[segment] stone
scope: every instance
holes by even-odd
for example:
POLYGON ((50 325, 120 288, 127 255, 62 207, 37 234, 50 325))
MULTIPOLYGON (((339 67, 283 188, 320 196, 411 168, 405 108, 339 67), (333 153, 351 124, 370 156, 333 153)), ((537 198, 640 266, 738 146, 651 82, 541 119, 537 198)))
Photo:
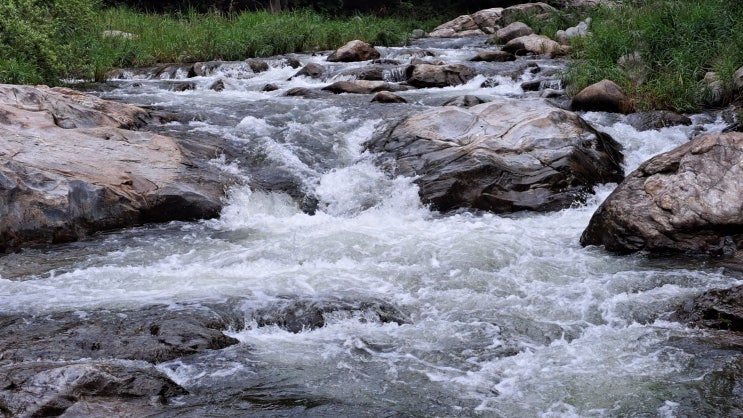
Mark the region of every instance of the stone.
POLYGON ((137 39, 138 37, 139 36, 131 33, 118 30, 105 30, 101 33, 104 38, 109 37, 125 39, 129 40, 132 39, 137 39))
POLYGON ((582 245, 600 245, 613 252, 624 253, 643 251, 662 254, 671 253, 721 257, 730 256, 743 247, 743 179, 743 132, 704 134, 673 150, 656 156, 645 162, 625 179, 595 212, 580 240, 582 245))
POLYGON ((503 10, 503 8, 496 7, 496 8, 483 9, 476 12, 471 15, 472 19, 478 27, 480 29, 487 34, 491 34, 495 32, 503 10))
POLYGON ((659 111, 653 111, 633 113, 627 116, 627 123, 639 131, 656 130, 668 127, 683 125, 688 126, 692 124, 692 120, 686 116, 670 111, 663 110, 659 111))
POLYGON ((313 89, 302 87, 295 87, 295 88, 288 89, 284 96, 298 97, 302 97, 310 99, 316 99, 324 97, 333 93, 326 90, 321 90, 313 89))
POLYGON ((388 103, 407 103, 407 100, 391 92, 387 91, 380 91, 372 98, 371 102, 388 103))
POLYGON ((496 31, 494 35, 490 38, 489 42, 497 44, 504 44, 512 40, 520 37, 534 34, 533 30, 527 25, 521 22, 514 22, 496 31))
POLYGON ((343 93, 362 94, 368 94, 383 91, 398 91, 407 90, 407 88, 405 87, 381 81, 354 80, 350 81, 341 81, 330 84, 322 89, 337 94, 343 93))
POLYGON ((267 84, 260 90, 264 92, 269 92, 279 90, 279 86, 275 84, 271 83, 267 84))
POLYGON ((146 132, 130 130, 147 123, 149 116, 144 109, 109 101, 63 88, 0 85, 0 136, 4 139, 0 144, 0 227, 0 251, 37 244, 72 241, 99 231, 128 227, 145 223, 217 217, 223 205, 224 183, 196 169, 199 164, 186 155, 174 139, 146 132))
POLYGON ((459 64, 440 65, 426 64, 409 65, 405 72, 406 80, 409 85, 420 88, 441 87, 454 86, 464 84, 474 78, 477 74, 472 68, 459 64))
POLYGON ((253 72, 257 74, 258 73, 264 72, 269 70, 269 66, 265 61, 257 59, 251 58, 252 59, 247 59, 246 62, 253 72))
POLYGON ((597 111, 621 113, 627 114, 632 113, 634 107, 629 99, 621 88, 613 82, 606 79, 586 87, 573 97, 571 105, 571 110, 597 111))
POLYGON ((212 84, 209 88, 209 89, 214 91, 219 92, 223 91, 225 89, 225 85, 223 80, 219 79, 213 83, 212 84))
POLYGON ((540 18, 549 16, 551 14, 558 13, 558 10, 548 4, 541 2, 534 3, 527 3, 511 6, 504 9, 501 13, 500 25, 507 25, 516 21, 526 15, 540 18))
POLYGON ((543 35, 531 34, 533 35, 522 36, 511 40, 502 47, 502 50, 517 55, 535 54, 540 55, 548 54, 552 56, 564 55, 567 51, 565 47, 543 35))
POLYGON ((504 62, 517 60, 514 54, 504 51, 484 51, 477 54, 479 55, 469 60, 475 62, 479 61, 490 62, 504 62))
MULTIPOLYGON (((732 288, 710 290, 677 308, 672 317, 673 320, 684 322, 696 327, 703 328, 743 332, 743 286, 733 286, 732 288)), ((743 338, 739 338, 743 343, 743 338)))
POLYGON ((441 37, 445 38, 463 36, 469 36, 477 34, 485 34, 480 29, 478 25, 470 15, 462 15, 437 27, 429 33, 429 37, 441 37))
POLYGON ((73 312, 63 312, 40 316, 30 316, 18 314, 4 314, 0 316, 0 364, 29 362, 38 359, 61 361, 73 361, 81 359, 103 360, 112 358, 143 361, 155 364, 210 350, 224 348, 238 343, 236 339, 227 336, 222 332, 231 327, 240 328, 243 324, 240 316, 220 308, 191 308, 187 305, 175 307, 154 305, 135 310, 86 312, 84 318, 73 312))
POLYGON ((374 47, 369 44, 359 40, 354 40, 349 42, 332 53, 326 60, 330 62, 352 62, 373 60, 380 58, 381 54, 374 47))
POLYGON ((429 35, 423 30, 421 29, 414 29, 411 34, 411 37, 414 39, 424 38, 429 35))
POLYGON ((201 76, 208 76, 214 73, 214 71, 220 67, 224 63, 220 61, 211 61, 209 62, 197 62, 193 64, 191 72, 189 74, 190 77, 201 76))
POLYGON ((399 175, 414 177, 422 202, 439 211, 446 212, 463 208, 505 213, 523 210, 548 211, 563 209, 583 200, 597 183, 618 182, 623 178, 620 147, 612 138, 593 129, 576 114, 555 107, 545 100, 536 99, 501 99, 468 108, 449 106, 435 108, 414 114, 371 140, 365 145, 366 149, 377 154, 377 163, 399 175))
POLYGON ((360 68, 356 68, 347 70, 340 74, 346 76, 351 76, 359 80, 380 81, 385 81, 385 67, 381 65, 368 65, 360 68))
POLYGON ((565 30, 561 30, 557 31, 555 37, 558 42, 563 45, 567 45, 572 38, 580 37, 584 37, 590 34, 588 29, 591 22, 591 18, 590 17, 574 26, 569 28, 565 30))
POLYGON ((308 63, 293 76, 294 77, 304 76, 312 78, 320 78, 325 74, 325 69, 322 65, 315 63, 308 63))

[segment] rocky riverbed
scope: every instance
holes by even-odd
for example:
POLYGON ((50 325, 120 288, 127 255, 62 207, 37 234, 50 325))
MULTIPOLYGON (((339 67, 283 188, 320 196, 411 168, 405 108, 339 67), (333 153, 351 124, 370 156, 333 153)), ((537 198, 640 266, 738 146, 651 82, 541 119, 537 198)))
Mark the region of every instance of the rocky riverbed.
POLYGON ((515 12, 544 13, 542 6, 522 6, 512 9, 491 9, 455 20, 405 48, 377 48, 357 42, 319 54, 120 70, 88 95, 68 89, 0 85, 0 130, 3 134, 0 241, 7 252, 0 260, 0 413, 9 416, 366 416, 370 415, 517 416, 735 415, 741 413, 740 323, 740 217, 741 133, 721 131, 735 122, 725 112, 686 116, 660 112, 632 113, 620 91, 604 81, 571 102, 559 80, 564 45, 547 43, 510 21, 515 12))

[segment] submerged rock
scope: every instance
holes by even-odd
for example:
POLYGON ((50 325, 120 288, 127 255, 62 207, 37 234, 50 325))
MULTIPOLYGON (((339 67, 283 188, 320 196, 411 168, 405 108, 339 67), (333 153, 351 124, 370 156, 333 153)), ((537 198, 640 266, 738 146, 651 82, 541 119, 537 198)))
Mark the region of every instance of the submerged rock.
POLYGON ((639 131, 655 130, 667 127, 682 125, 688 126, 692 124, 691 118, 671 111, 661 110, 659 111, 653 111, 633 113, 627 116, 627 123, 639 131))
POLYGON ((196 163, 185 155, 174 139, 164 136, 129 130, 146 123, 149 114, 141 108, 108 101, 67 89, 58 88, 0 85, 0 134, 4 139, 0 145, 0 198, 4 203, 0 208, 0 250, 44 243, 71 241, 97 231, 134 226, 142 223, 215 217, 220 212, 224 193, 223 184, 208 173, 195 170, 196 163))
POLYGON ((238 343, 235 339, 225 335, 221 332, 229 328, 242 328, 241 317, 223 309, 212 310, 200 307, 193 309, 186 307, 173 308, 157 305, 135 310, 113 312, 109 311, 86 312, 83 316, 73 312, 64 312, 41 316, 32 316, 20 314, 0 314, 0 365, 25 362, 39 359, 61 361, 70 361, 82 359, 112 359, 136 360, 154 363, 158 363, 212 349, 220 349, 238 343))
POLYGON ((743 246, 743 179, 743 133, 711 133, 697 138, 671 151, 653 157, 628 176, 595 212, 580 240, 582 245, 603 245, 607 250, 622 253, 645 251, 660 253, 685 253, 697 255, 730 256, 743 246))
POLYGON ((327 322, 349 319, 355 319, 362 322, 407 324, 411 321, 396 307, 388 303, 376 300, 358 301, 328 300, 292 300, 267 308, 258 310, 252 315, 258 327, 277 326, 290 332, 295 333, 316 329, 325 326, 327 322))
POLYGON ((386 103, 408 103, 405 99, 391 92, 387 91, 381 91, 374 96, 371 101, 373 102, 386 103))
POLYGON ((422 201, 441 211, 469 208, 503 213, 524 210, 547 211, 562 209, 582 200, 597 183, 614 182, 622 179, 620 146, 611 137, 595 130, 574 113, 557 108, 542 99, 501 99, 469 108, 448 106, 417 113, 365 144, 368 150, 379 153, 379 162, 400 175, 415 176, 422 201))

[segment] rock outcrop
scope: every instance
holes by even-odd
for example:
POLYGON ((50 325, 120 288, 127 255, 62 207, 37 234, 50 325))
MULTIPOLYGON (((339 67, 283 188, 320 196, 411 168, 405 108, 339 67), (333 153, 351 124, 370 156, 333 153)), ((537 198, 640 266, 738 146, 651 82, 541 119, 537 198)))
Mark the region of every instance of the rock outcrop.
POLYGON ((562 209, 582 200, 595 184, 622 180, 621 157, 618 144, 609 136, 594 130, 575 114, 558 108, 541 99, 502 99, 468 108, 449 106, 427 110, 409 117, 385 133, 366 144, 367 149, 379 155, 378 161, 399 175, 415 176, 422 201, 441 211, 469 208, 503 213, 523 210, 546 211, 562 209))
POLYGON ((602 245, 609 251, 624 253, 643 251, 658 253, 680 253, 711 256, 730 256, 743 246, 743 181, 743 132, 709 134, 699 137, 671 151, 659 155, 647 161, 627 177, 596 211, 580 240, 582 245, 602 245))
POLYGON ((136 107, 108 101, 67 89, 40 87, 0 85, 0 134, 4 139, 0 145, 0 228, 0 250, 45 243, 72 241, 96 231, 133 226, 144 223, 216 217, 222 208, 223 185, 217 178, 190 168, 194 166, 173 138, 130 129, 144 124, 148 116, 146 111, 136 107))

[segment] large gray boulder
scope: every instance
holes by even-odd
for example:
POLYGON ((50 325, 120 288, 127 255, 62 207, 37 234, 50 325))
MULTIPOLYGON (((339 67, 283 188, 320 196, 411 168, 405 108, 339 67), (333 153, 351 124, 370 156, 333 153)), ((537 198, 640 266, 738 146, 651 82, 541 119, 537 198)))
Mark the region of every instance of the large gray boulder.
POLYGON ((520 19, 526 16, 530 16, 538 18, 546 18, 550 15, 559 12, 554 7, 542 2, 538 2, 534 3, 525 3, 512 6, 505 8, 501 13, 501 19, 500 21, 501 25, 507 25, 520 19))
POLYGON ((326 60, 330 62, 353 62, 373 60, 381 57, 380 53, 371 45, 359 40, 353 40, 342 46, 332 53, 326 60))
POLYGON ((147 118, 147 112, 140 108, 108 101, 67 89, 58 88, 0 85, 0 172, 0 251, 33 244, 72 241, 93 232, 145 223, 215 217, 221 212, 224 184, 190 167, 195 165, 172 138, 128 129, 142 125, 147 118))
POLYGON ((409 85, 420 88, 441 87, 454 86, 464 84, 474 78, 477 74, 474 69, 460 64, 437 65, 433 64, 419 64, 415 65, 411 65, 406 68, 405 75, 406 80, 409 85))
POLYGON ((412 115, 366 144, 367 149, 378 154, 379 163, 390 167, 395 174, 415 177, 422 201, 441 211, 469 208, 503 213, 523 210, 546 211, 562 209, 582 200, 597 183, 620 181, 623 177, 620 165, 622 158, 618 144, 610 137, 593 129, 576 114, 556 107, 542 99, 502 99, 468 108, 449 106, 431 109, 412 115))
POLYGON ((522 22, 513 22, 505 27, 498 29, 488 42, 498 44, 504 44, 516 38, 533 34, 534 32, 529 26, 522 22))
POLYGON ((469 15, 462 15, 435 28, 429 34, 430 37, 441 37, 446 38, 467 36, 482 35, 486 34, 479 27, 476 21, 469 15))
POLYGON ((603 245, 607 250, 622 253, 641 251, 660 253, 688 253, 696 255, 724 256, 733 254, 743 246, 743 157, 743 132, 709 134, 699 137, 671 151, 659 155, 645 162, 627 177, 596 211, 580 240, 582 245, 603 245))

